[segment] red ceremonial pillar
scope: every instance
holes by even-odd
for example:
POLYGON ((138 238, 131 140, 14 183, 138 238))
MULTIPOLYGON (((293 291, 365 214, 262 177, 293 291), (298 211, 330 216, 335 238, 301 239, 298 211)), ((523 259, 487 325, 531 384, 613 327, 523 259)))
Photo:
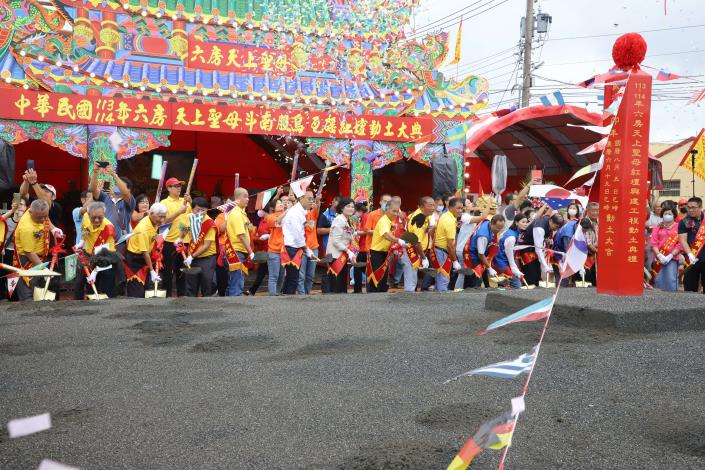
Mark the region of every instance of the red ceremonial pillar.
POLYGON ((652 77, 640 70, 635 70, 630 75, 604 154, 604 165, 600 175, 598 257, 598 293, 625 296, 638 296, 643 294, 646 205, 647 200, 648 158, 652 77))

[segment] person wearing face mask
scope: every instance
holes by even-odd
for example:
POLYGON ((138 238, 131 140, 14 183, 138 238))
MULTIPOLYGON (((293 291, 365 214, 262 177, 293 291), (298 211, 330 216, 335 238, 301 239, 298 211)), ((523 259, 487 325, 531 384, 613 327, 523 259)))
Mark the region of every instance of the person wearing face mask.
POLYGON ((510 278, 510 288, 521 288, 521 278, 525 276, 516 264, 516 253, 514 248, 521 233, 525 231, 529 224, 528 218, 523 214, 517 214, 510 228, 503 233, 498 243, 499 249, 493 260, 493 267, 499 274, 503 274, 510 278))
POLYGON ((676 210, 674 206, 667 206, 662 209, 662 222, 653 228, 649 242, 650 247, 655 257, 653 265, 652 272, 655 277, 655 287, 662 290, 671 291, 678 291, 678 274, 680 246, 680 239, 678 235, 678 225, 675 221, 675 216, 676 210))
POLYGON ((197 197, 192 200, 192 213, 188 217, 189 230, 185 240, 188 244, 188 254, 183 263, 189 268, 201 268, 200 272, 194 274, 187 272, 186 276, 186 295, 190 297, 198 297, 199 293, 204 297, 210 297, 213 292, 213 279, 215 274, 217 245, 216 240, 217 228, 215 223, 206 213, 209 207, 209 203, 205 198, 197 197))
POLYGON ((504 229, 506 221, 503 215, 494 215, 488 220, 483 220, 471 238, 470 242, 464 256, 465 264, 472 269, 475 279, 473 283, 475 287, 479 286, 481 278, 487 288, 489 286, 489 281, 488 277, 495 277, 499 274, 492 266, 492 262, 496 254, 499 250, 499 240, 500 234, 504 229))
MULTIPOLYGON (((553 251, 550 255, 554 275, 556 280, 560 279, 560 263, 564 256, 561 254, 566 252, 575 233, 578 222, 577 215, 579 211, 577 204, 572 203, 568 206, 567 213, 567 219, 563 226, 555 232, 553 240, 553 251)), ((569 282, 568 278, 561 280, 561 287, 567 287, 569 282)))
POLYGON ((519 244, 530 246, 520 251, 520 255, 522 263, 522 271, 528 284, 538 286, 543 274, 549 272, 550 268, 545 254, 546 240, 552 240, 552 234, 562 227, 565 221, 562 215, 556 213, 550 216, 542 215, 550 209, 546 204, 537 212, 534 220, 530 223, 525 232, 520 235, 519 244))
POLYGON ((398 203, 394 201, 390 201, 386 206, 386 212, 378 221, 373 232, 370 248, 370 255, 368 258, 366 269, 367 275, 367 292, 386 292, 388 288, 387 280, 391 246, 396 243, 403 249, 406 245, 405 241, 394 236, 393 229, 394 220, 398 217, 400 209, 398 203))
MULTIPOLYGON (((485 205, 482 213, 469 199, 465 199, 464 211, 460 218, 460 227, 456 239, 456 257, 460 260, 464 260, 464 252, 467 251, 471 238, 477 229, 477 225, 486 219, 489 214, 490 209, 490 205, 485 205)), ((474 286, 475 276, 465 276, 462 271, 458 271, 454 285, 456 290, 474 286)))
POLYGON ((429 218, 435 210, 435 201, 430 197, 426 196, 419 199, 417 210, 410 214, 406 227, 407 231, 417 236, 418 243, 407 245, 402 256, 404 288, 405 292, 415 292, 418 280, 418 271, 419 267, 428 269, 429 261, 426 255, 429 245, 429 218))
POLYGON ((436 229, 434 242, 430 252, 430 258, 432 267, 437 270, 436 279, 436 291, 441 292, 448 291, 452 269, 458 270, 462 269, 456 251, 457 222, 463 213, 464 203, 463 199, 459 198, 451 198, 448 204, 448 211, 439 218, 436 229))
POLYGON ((337 207, 338 214, 331 224, 326 252, 331 255, 334 261, 328 265, 329 293, 347 293, 347 289, 349 278, 349 263, 356 263, 356 255, 352 250, 352 246, 354 230, 351 224, 351 218, 355 213, 355 204, 353 200, 348 198, 341 198, 337 207))

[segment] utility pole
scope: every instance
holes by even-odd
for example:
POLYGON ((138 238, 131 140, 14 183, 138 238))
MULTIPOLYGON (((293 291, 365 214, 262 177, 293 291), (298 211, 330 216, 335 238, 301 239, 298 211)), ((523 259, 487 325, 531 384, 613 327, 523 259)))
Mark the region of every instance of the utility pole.
POLYGON ((523 56, 523 82, 521 98, 521 107, 527 107, 530 101, 531 71, 532 62, 531 57, 533 39, 534 27, 534 17, 533 0, 526 0, 525 32, 523 56))

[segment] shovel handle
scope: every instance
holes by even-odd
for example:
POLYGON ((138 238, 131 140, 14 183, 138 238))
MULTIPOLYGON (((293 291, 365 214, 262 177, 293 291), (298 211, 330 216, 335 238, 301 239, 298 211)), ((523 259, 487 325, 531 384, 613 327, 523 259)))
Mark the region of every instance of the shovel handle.
POLYGON ((17 273, 21 271, 21 268, 14 267, 14 266, 2 263, 0 263, 0 269, 2 269, 10 271, 17 273))

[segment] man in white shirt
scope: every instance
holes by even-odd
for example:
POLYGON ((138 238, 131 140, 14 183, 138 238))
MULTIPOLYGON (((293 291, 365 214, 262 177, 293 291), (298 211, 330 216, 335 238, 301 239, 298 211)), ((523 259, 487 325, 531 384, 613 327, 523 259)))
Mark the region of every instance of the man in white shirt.
POLYGON ((317 261, 314 253, 306 246, 305 229, 307 211, 311 208, 314 202, 314 194, 310 191, 306 191, 302 194, 296 194, 298 201, 292 208, 288 210, 281 223, 284 241, 284 246, 281 259, 282 264, 285 268, 285 276, 283 292, 286 295, 292 295, 296 294, 299 280, 299 272, 304 254, 314 261, 317 261))

